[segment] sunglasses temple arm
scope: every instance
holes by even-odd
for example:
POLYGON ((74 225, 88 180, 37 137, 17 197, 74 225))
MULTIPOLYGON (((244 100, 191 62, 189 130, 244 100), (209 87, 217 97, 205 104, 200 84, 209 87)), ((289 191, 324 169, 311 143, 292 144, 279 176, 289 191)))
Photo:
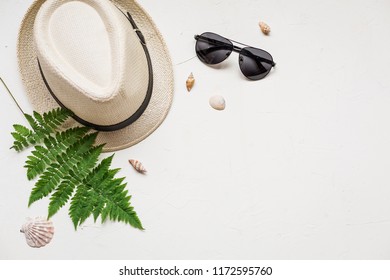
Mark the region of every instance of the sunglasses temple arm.
POLYGON ((269 64, 273 67, 277 66, 276 65, 276 63, 274 61, 263 58, 256 56, 257 60, 256 58, 256 61, 268 63, 269 64))
MULTIPOLYGON (((225 46, 230 49, 232 45, 216 40, 207 38, 205 38, 199 35, 195 35, 194 38, 195 40, 199 40, 205 42, 209 42, 210 44, 210 42, 216 46, 225 46)), ((235 47, 234 45, 233 47, 235 47)))

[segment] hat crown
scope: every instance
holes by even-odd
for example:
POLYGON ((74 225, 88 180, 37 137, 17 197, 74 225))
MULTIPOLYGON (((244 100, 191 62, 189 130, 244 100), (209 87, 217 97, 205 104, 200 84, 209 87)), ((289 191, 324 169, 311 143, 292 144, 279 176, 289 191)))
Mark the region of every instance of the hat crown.
MULTIPOLYGON (((118 44, 110 40, 118 40, 116 36, 109 37, 106 30, 110 28, 102 19, 97 10, 84 2, 76 1, 72 1, 58 7, 53 13, 50 19, 49 34, 49 46, 64 63, 58 64, 59 69, 63 64, 72 69, 71 73, 79 75, 97 87, 107 88, 111 85, 112 79, 112 69, 116 67, 112 65, 112 61, 118 61, 118 59, 112 58, 110 54, 115 54, 118 52, 111 52, 111 44, 118 44)), ((92 95, 102 94, 105 90, 91 91, 92 95)))
POLYGON ((108 0, 47 0, 41 7, 35 20, 34 29, 34 35, 38 58, 44 77, 61 104, 74 112, 76 116, 88 123, 98 126, 111 126, 125 121, 133 116, 141 106, 146 96, 148 90, 149 72, 146 54, 134 30, 127 17, 115 6, 108 0))

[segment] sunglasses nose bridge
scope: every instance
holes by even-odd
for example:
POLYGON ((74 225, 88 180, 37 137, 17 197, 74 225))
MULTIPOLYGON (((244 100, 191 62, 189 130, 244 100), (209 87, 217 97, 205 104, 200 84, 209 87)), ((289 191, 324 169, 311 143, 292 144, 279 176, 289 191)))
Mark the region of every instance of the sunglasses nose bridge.
POLYGON ((232 44, 233 45, 233 49, 231 49, 235 52, 240 53, 242 49, 243 48, 241 48, 237 46, 232 44))

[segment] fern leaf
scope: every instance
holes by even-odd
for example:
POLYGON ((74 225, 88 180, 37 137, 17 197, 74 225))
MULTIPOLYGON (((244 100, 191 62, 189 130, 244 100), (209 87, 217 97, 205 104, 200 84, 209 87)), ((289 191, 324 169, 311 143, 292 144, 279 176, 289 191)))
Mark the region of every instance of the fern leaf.
MULTIPOLYGON (((38 137, 43 138, 47 133, 39 124, 34 118, 34 117, 28 114, 24 114, 29 124, 35 133, 38 137)), ((33 114, 35 115, 39 114, 38 115, 40 114, 34 111, 33 114)))
POLYGON ((55 192, 50 199, 51 201, 49 205, 49 212, 48 216, 49 218, 55 214, 60 208, 66 204, 74 190, 74 189, 90 174, 86 171, 91 169, 95 166, 99 156, 102 151, 103 145, 101 145, 91 149, 85 157, 83 161, 79 162, 74 170, 69 170, 69 176, 66 176, 59 186, 57 188, 55 192))
POLYGON ((40 128, 39 126, 32 116, 28 114, 24 114, 24 115, 30 126, 34 131, 39 130, 40 128))
POLYGON ((80 186, 77 190, 75 195, 73 196, 70 208, 69 209, 69 215, 71 218, 73 223, 76 230, 80 223, 81 219, 91 213, 87 210, 88 204, 88 199, 87 190, 85 186, 80 186))
POLYGON ((12 132, 11 134, 15 140, 16 141, 22 142, 26 141, 25 137, 20 134, 16 132, 12 132))
POLYGON ((127 191, 124 191, 126 184, 117 186, 117 185, 112 186, 112 192, 114 193, 109 196, 109 198, 112 198, 107 201, 106 209, 102 210, 104 211, 106 210, 110 220, 124 222, 131 225, 136 228, 143 229, 142 225, 136 213, 131 206, 129 202, 132 196, 127 196, 127 191))
POLYGON ((136 228, 143 229, 142 225, 136 213, 130 205, 130 197, 125 189, 126 184, 122 184, 124 178, 118 178, 114 179, 115 174, 119 171, 119 169, 111 170, 108 169, 112 160, 112 156, 103 160, 99 166, 94 169, 85 181, 83 185, 79 187, 71 203, 70 211, 69 213, 76 230, 92 213, 95 221, 101 214, 103 223, 108 218, 114 221, 121 221, 131 225, 136 228))
POLYGON ((42 115, 35 111, 34 110, 33 115, 37 124, 39 125, 39 129, 43 132, 49 134, 53 132, 53 129, 48 125, 47 124, 42 115))
POLYGON ((11 134, 15 140, 12 147, 10 148, 13 148, 18 151, 22 150, 24 148, 29 146, 28 139, 28 138, 32 133, 32 131, 22 125, 16 124, 13 126, 15 131, 11 133, 11 134))
POLYGON ((30 195, 28 206, 29 206, 34 202, 46 196, 52 192, 55 188, 56 184, 60 184, 60 179, 59 174, 57 171, 60 166, 57 164, 52 164, 43 174, 33 189, 30 195))
POLYGON ((96 222, 99 216, 102 212, 105 206, 105 201, 103 200, 98 200, 98 202, 97 200, 95 204, 94 202, 94 207, 92 211, 93 216, 94 220, 94 222, 96 222))
POLYGON ((109 168, 112 162, 114 155, 110 155, 112 156, 106 158, 102 160, 98 166, 90 173, 86 180, 87 180, 88 184, 93 185, 98 185, 99 183, 102 184, 103 179, 106 178, 110 179, 114 178, 115 174, 121 169, 115 169, 115 171, 109 171, 109 168))
POLYGON ((15 130, 15 132, 16 132, 25 137, 27 137, 31 135, 32 133, 32 131, 26 127, 22 125, 17 124, 13 125, 13 126, 15 130))
POLYGON ((52 129, 55 130, 61 125, 62 125, 64 121, 68 119, 68 117, 72 116, 73 113, 70 111, 66 109, 62 108, 58 108, 56 109, 55 109, 43 114, 43 118, 46 125, 52 129))
POLYGON ((42 115, 34 111, 32 116, 28 114, 24 114, 27 121, 32 129, 31 130, 24 126, 17 124, 14 125, 14 129, 15 131, 11 133, 15 140, 11 149, 15 149, 18 152, 31 145, 34 145, 41 142, 48 136, 56 131, 64 122, 68 117, 72 115, 72 112, 66 109, 59 108, 51 111, 42 115))
POLYGON ((48 212, 48 219, 58 212, 58 210, 66 204, 74 191, 75 187, 76 187, 77 181, 75 182, 73 178, 71 177, 66 177, 57 188, 55 192, 50 199, 49 207, 48 212))
POLYGON ((34 178, 39 174, 40 174, 44 171, 46 166, 46 162, 44 161, 45 155, 36 150, 32 152, 33 155, 27 157, 26 165, 24 167, 28 168, 27 175, 28 180, 32 180, 34 178))
POLYGON ((33 156, 29 156, 24 167, 27 168, 27 176, 29 180, 33 179, 44 171, 47 166, 56 161, 56 157, 64 151, 74 144, 88 132, 90 128, 82 127, 75 127, 77 128, 72 128, 60 133, 57 133, 55 138, 51 138, 47 139, 45 143, 47 148, 40 146, 36 146, 34 151, 32 151, 33 156))
MULTIPOLYGON (((108 174, 109 167, 112 161, 113 156, 103 159, 99 165, 88 174, 87 178, 83 182, 83 183, 78 189, 72 200, 71 205, 69 210, 69 214, 73 222, 75 229, 81 224, 81 221, 86 219, 92 214, 93 210, 93 205, 90 203, 88 208, 88 202, 92 202, 91 201, 87 189, 85 185, 89 184, 91 185, 95 185, 95 188, 99 188, 100 185, 108 184, 114 176, 113 174, 108 174)), ((105 200, 101 200, 99 203, 105 205, 105 200)), ((95 213, 94 216, 97 215, 95 219, 96 220, 99 213, 95 213)))
POLYGON ((29 144, 28 143, 25 137, 20 134, 16 132, 12 132, 11 134, 15 140, 13 146, 17 151, 20 151, 20 146, 23 150, 24 147, 28 147, 29 144))
POLYGON ((10 149, 14 149, 18 152, 22 151, 24 148, 23 144, 18 141, 15 141, 13 145, 10 149))
MULTIPOLYGON (((31 193, 29 201, 29 206, 34 202, 46 196, 52 192, 60 183, 63 178, 72 170, 76 167, 78 163, 82 161, 87 153, 92 147, 98 133, 93 133, 85 136, 76 143, 70 147, 68 149, 63 155, 58 155, 57 158, 58 163, 54 163, 50 165, 42 175, 36 184, 31 193)), ((53 140, 47 140, 49 143, 53 140)))
POLYGON ((43 142, 46 147, 46 148, 50 150, 56 143, 55 138, 50 135, 47 135, 46 138, 43 139, 43 142))
POLYGON ((143 229, 142 225, 130 202, 131 197, 126 189, 126 184, 123 183, 124 178, 114 178, 120 169, 109 169, 114 155, 104 159, 97 165, 98 159, 102 151, 103 145, 94 146, 97 133, 88 134, 90 129, 85 127, 72 128, 62 132, 58 132, 59 127, 73 114, 69 110, 58 108, 43 114, 35 112, 31 115, 25 114, 26 119, 32 129, 17 124, 13 126, 15 131, 11 133, 14 139, 13 149, 20 151, 29 146, 34 145, 34 149, 26 159, 27 176, 29 180, 39 176, 39 178, 31 192, 29 200, 29 205, 42 198, 51 195, 48 211, 49 218, 58 212, 70 200, 69 214, 76 230, 91 214, 95 222, 100 215, 102 222, 107 220, 120 221, 131 225, 136 228, 143 229))

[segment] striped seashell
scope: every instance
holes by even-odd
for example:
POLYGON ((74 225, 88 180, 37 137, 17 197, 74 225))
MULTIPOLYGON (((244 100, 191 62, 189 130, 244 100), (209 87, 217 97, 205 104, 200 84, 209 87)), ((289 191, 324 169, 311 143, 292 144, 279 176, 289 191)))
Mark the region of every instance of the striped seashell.
POLYGON ((263 33, 263 34, 267 35, 269 34, 271 30, 270 28, 267 24, 263 22, 259 22, 259 26, 261 30, 263 33))
POLYGON ((186 87, 188 92, 190 92, 194 85, 195 81, 194 77, 192 72, 191 72, 187 80, 186 81, 186 87))
POLYGON ((54 233, 54 227, 52 222, 41 217, 37 217, 33 219, 29 218, 27 222, 21 228, 20 232, 24 233, 27 243, 30 247, 37 248, 43 247, 48 244, 52 240, 54 233))
POLYGON ((136 171, 143 174, 143 173, 147 172, 146 170, 140 161, 134 159, 130 159, 129 162, 134 168, 136 171))

